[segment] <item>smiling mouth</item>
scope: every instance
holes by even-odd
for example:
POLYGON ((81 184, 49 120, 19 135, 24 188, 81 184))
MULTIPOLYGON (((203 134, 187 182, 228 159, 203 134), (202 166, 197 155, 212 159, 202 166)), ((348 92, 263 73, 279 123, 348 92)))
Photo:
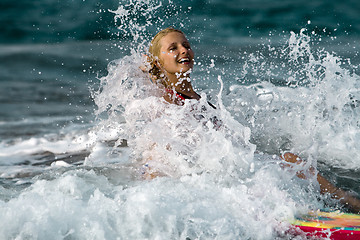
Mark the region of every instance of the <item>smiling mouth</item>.
POLYGON ((189 64, 190 63, 190 59, 188 58, 180 58, 182 59, 178 60, 178 63, 183 64, 189 64))

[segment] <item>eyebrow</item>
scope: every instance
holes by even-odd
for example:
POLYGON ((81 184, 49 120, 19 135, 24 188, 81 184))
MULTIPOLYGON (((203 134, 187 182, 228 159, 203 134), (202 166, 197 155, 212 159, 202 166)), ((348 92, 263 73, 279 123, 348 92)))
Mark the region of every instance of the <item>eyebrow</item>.
POLYGON ((171 47, 176 47, 177 43, 176 45, 176 42, 172 42, 174 43, 169 44, 167 48, 168 49, 173 48, 171 47))
MULTIPOLYGON (((175 45, 176 47, 177 43, 178 42, 174 42, 170 44, 169 44, 168 48, 174 46, 175 45)), ((184 41, 180 44, 189 44, 190 45, 189 41, 184 41)))

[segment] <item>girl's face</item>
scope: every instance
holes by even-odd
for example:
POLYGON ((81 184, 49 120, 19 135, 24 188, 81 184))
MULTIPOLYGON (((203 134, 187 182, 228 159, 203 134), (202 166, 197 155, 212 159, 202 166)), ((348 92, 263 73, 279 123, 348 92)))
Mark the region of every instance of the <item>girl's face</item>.
POLYGON ((186 72, 192 69, 194 64, 194 54, 192 50, 188 41, 184 35, 178 32, 170 32, 160 40, 160 44, 161 48, 160 49, 159 60, 162 70, 165 71, 169 79, 170 80, 179 78, 181 74, 186 72))

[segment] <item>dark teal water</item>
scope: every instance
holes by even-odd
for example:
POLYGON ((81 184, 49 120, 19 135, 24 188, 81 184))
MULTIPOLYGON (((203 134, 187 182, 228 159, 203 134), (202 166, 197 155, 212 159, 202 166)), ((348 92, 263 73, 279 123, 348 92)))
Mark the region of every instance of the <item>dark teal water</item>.
MULTIPOLYGON (((164 7, 159 11, 154 11, 154 22, 158 17, 167 25, 174 25, 178 28, 181 23, 185 24, 182 28, 189 34, 194 34, 200 37, 202 41, 212 43, 213 39, 221 39, 227 41, 235 40, 240 37, 264 38, 270 33, 287 33, 291 31, 298 31, 306 26, 310 31, 314 30, 318 35, 330 35, 356 37, 360 35, 360 17, 358 13, 360 9, 360 4, 355 0, 337 1, 333 0, 329 1, 318 0, 310 1, 302 0, 298 1, 282 0, 269 1, 261 0, 232 0, 228 1, 212 0, 196 0, 182 1, 176 0, 171 2, 161 1, 164 7), (309 26, 308 21, 312 22, 309 26)), ((23 0, 19 1, 3 0, 0 4, 0 22, 2 33, 0 37, 0 43, 12 44, 17 43, 56 43, 74 41, 99 39, 104 40, 114 38, 112 34, 115 30, 113 15, 107 10, 116 10, 119 5, 125 4, 129 1, 117 1, 113 0, 101 1, 92 0, 80 1, 71 0, 61 1, 53 0, 27 1, 23 0)))

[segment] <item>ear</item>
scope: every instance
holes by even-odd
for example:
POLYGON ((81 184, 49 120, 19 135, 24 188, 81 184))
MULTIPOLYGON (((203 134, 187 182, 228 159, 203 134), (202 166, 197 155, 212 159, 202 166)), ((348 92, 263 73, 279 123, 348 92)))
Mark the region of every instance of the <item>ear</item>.
POLYGON ((159 70, 163 72, 164 70, 165 72, 163 65, 163 63, 159 57, 155 57, 155 65, 159 70))

